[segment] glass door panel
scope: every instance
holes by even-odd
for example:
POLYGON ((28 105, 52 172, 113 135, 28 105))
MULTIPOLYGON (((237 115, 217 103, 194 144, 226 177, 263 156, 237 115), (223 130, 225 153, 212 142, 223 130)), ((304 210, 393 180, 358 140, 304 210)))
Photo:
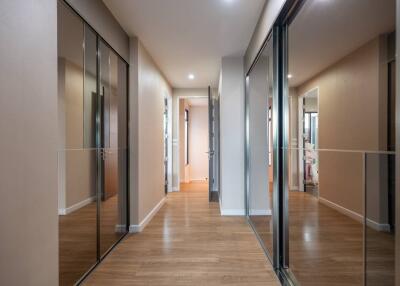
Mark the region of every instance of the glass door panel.
POLYGON ((98 261, 97 250, 97 202, 96 181, 97 175, 95 142, 94 138, 95 106, 91 103, 96 100, 96 36, 93 31, 87 28, 81 18, 80 18, 60 1, 58 7, 58 91, 59 135, 58 168, 59 220, 59 285, 74 285, 98 261))
POLYGON ((281 177, 283 183, 281 189, 285 198, 282 212, 284 216, 282 235, 284 264, 300 285, 395 285, 395 226, 391 218, 396 215, 393 208, 395 148, 390 148, 390 139, 393 134, 394 104, 390 92, 392 85, 390 66, 395 57, 396 0, 368 1, 362 0, 325 2, 317 0, 306 0, 289 24, 283 29, 287 46, 283 52, 288 65, 283 67, 286 74, 282 74, 286 89, 282 94, 281 102, 290 102, 290 109, 282 103, 281 114, 284 136, 280 148, 282 160, 281 177), (322 10, 324 19, 321 23, 322 10), (301 187, 306 182, 306 188, 301 187))
POLYGON ((127 84, 128 66, 108 45, 101 41, 99 36, 74 12, 61 1, 58 1, 58 78, 59 148, 58 152, 59 234, 59 285, 75 285, 99 262, 104 255, 127 231, 127 179, 128 149, 127 118, 128 114, 127 97, 128 88, 127 84))
POLYGON ((263 246, 267 251, 272 261, 273 258, 274 246, 273 199, 273 166, 271 144, 272 133, 270 127, 272 124, 272 70, 273 66, 271 41, 270 40, 247 78, 246 103, 246 133, 247 197, 248 217, 263 246))
POLYGON ((127 175, 127 130, 127 115, 126 111, 127 105, 127 65, 105 44, 101 40, 99 44, 100 54, 100 88, 102 100, 102 121, 101 132, 103 141, 102 172, 102 182, 100 208, 100 254, 104 255, 127 231, 126 194, 127 187, 126 183, 127 175))

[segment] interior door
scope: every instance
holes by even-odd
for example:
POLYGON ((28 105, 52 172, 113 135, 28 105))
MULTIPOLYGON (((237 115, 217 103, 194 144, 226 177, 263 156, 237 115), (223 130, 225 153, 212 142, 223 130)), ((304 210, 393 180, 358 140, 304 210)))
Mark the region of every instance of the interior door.
POLYGON ((214 187, 214 161, 215 155, 214 157, 215 152, 214 147, 215 147, 214 142, 214 101, 212 95, 211 87, 208 87, 208 112, 209 130, 208 128, 209 136, 209 149, 208 153, 209 163, 209 201, 212 201, 212 194, 214 187))

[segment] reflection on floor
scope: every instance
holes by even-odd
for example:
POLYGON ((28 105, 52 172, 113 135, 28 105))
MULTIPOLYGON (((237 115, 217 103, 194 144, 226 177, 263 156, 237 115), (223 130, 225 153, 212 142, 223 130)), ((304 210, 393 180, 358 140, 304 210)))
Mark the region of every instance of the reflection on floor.
POLYGON ((121 205, 122 204, 118 205, 119 195, 115 195, 107 200, 101 202, 100 213, 100 252, 102 256, 124 235, 127 231, 126 221, 122 222, 120 220, 120 216, 126 217, 126 208, 121 209, 121 205))
POLYGON ((273 248, 273 235, 272 220, 272 216, 269 216, 261 215, 259 216, 250 216, 250 219, 260 238, 263 242, 268 251, 268 253, 272 258, 273 248))
POLYGON ((318 185, 310 184, 306 184, 305 187, 305 192, 314 196, 317 197, 319 196, 318 191, 318 185))
MULTIPOLYGON (((290 266, 298 281, 303 285, 363 285, 363 228, 362 224, 320 203, 314 196, 298 192, 291 192, 289 200, 290 258, 290 266)), ((379 232, 367 227, 367 261, 370 261, 367 274, 367 285, 394 285, 393 274, 394 256, 394 236, 384 232, 379 232), (392 264, 392 272, 390 266, 392 264)))
MULTIPOLYGON (((59 266, 60 270, 59 277, 60 285, 72 285, 92 266, 97 262, 97 242, 96 238, 97 234, 96 215, 97 215, 96 202, 94 202, 70 214, 59 217, 59 266)), ((121 233, 115 233, 115 228, 117 220, 117 195, 101 203, 101 215, 102 219, 101 228, 101 243, 103 249, 107 249, 111 245, 118 239, 121 233)))
POLYGON ((59 216, 59 281, 61 286, 66 285, 67 286, 73 285, 90 267, 96 263, 97 256, 96 227, 96 201, 68 215, 59 216))
MULTIPOLYGON (((363 228, 362 224, 318 202, 317 198, 311 194, 300 192, 290 192, 289 205, 289 228, 290 268, 301 285, 321 286, 338 285, 362 285, 363 279, 363 228)), ((390 286, 394 284, 394 235, 387 232, 379 232, 367 227, 366 253, 367 265, 366 281, 368 285, 390 286)), ((252 216, 251 220, 264 244, 271 254, 272 246, 272 216, 252 216)))
POLYGON ((298 192, 290 192, 289 203, 289 249, 290 259, 289 264, 292 271, 301 285, 361 285, 363 280, 363 229, 360 223, 342 214, 331 208, 319 203, 318 199, 313 196, 306 193, 298 192))
POLYGON ((373 286, 377 285, 382 286, 391 286, 395 285, 395 238, 394 233, 376 231, 370 228, 367 228, 366 233, 366 263, 366 281, 368 286, 373 286))
POLYGON ((262 250, 244 217, 221 217, 218 203, 208 203, 207 184, 182 185, 181 192, 170 193, 165 204, 142 233, 130 235, 121 242, 87 280, 85 284, 98 286, 105 285, 194 285, 280 285, 271 266, 265 257, 262 250))

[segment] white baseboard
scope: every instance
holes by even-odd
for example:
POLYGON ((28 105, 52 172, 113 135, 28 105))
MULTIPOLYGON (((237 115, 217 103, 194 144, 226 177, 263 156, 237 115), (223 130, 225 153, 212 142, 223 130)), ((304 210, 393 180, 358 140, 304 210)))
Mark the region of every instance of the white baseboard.
POLYGON ((71 206, 67 208, 62 208, 58 209, 58 214, 61 215, 67 215, 89 204, 95 201, 96 199, 96 197, 94 196, 92 197, 90 197, 71 206))
POLYGON ((166 201, 166 197, 164 197, 147 215, 139 224, 140 225, 130 225, 129 230, 130 233, 135 233, 142 232, 143 230, 152 219, 154 216, 161 208, 165 203, 166 201))
POLYGON ((221 216, 245 216, 245 210, 243 209, 223 209, 221 208, 220 210, 221 216))
POLYGON ((260 209, 256 210, 258 209, 254 210, 250 210, 250 215, 255 216, 270 216, 272 215, 272 211, 269 209, 270 210, 260 209))
MULTIPOLYGON (((319 197, 319 202, 320 202, 325 205, 332 208, 341 213, 363 224, 364 222, 364 218, 362 215, 343 207, 328 200, 324 198, 319 197)), ((386 224, 382 224, 377 222, 370 219, 367 219, 367 226, 377 231, 384 232, 389 232, 390 230, 390 225, 385 223, 386 224)))
POLYGON ((179 192, 180 191, 179 187, 173 187, 172 190, 172 192, 179 192))
POLYGON ((378 223, 370 219, 367 219, 367 226, 368 226, 377 231, 382 232, 390 232, 391 229, 389 224, 384 224, 378 223))
POLYGON ((204 179, 203 179, 199 178, 201 179, 192 179, 191 178, 190 183, 206 183, 209 181, 204 179))
POLYGON ((119 224, 115 225, 115 232, 118 233, 125 233, 126 231, 127 225, 125 224, 119 224))

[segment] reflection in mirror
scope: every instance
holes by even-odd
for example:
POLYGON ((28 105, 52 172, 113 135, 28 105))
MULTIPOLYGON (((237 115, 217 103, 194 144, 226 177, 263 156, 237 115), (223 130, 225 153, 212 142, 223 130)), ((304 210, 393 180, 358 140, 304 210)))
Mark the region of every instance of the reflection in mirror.
POLYGON ((365 285, 394 285, 394 200, 394 156, 389 153, 394 151, 394 97, 395 0, 380 1, 370 0, 331 1, 307 0, 288 28, 288 49, 289 121, 288 179, 289 197, 288 223, 289 233, 289 268, 300 285, 363 285, 365 279, 365 285))
POLYGON ((270 41, 265 48, 249 75, 247 81, 246 101, 247 133, 247 158, 248 214, 250 221, 271 258, 273 254, 273 222, 272 217, 273 187, 272 144, 272 72, 273 65, 272 56, 272 41, 270 41))
POLYGON ((87 135, 84 126, 84 120, 93 121, 91 107, 84 99, 84 89, 86 94, 95 91, 95 77, 96 50, 96 37, 89 29, 85 28, 83 21, 61 2, 58 2, 58 75, 59 93, 58 97, 59 107, 59 150, 58 155, 59 183, 58 187, 59 201, 59 285, 74 285, 97 261, 96 218, 97 214, 96 203, 96 150, 84 149, 84 141, 93 142, 87 135), (87 48, 84 53, 83 46, 84 41, 87 48))
POLYGON ((101 58, 100 65, 101 83, 100 88, 103 93, 103 130, 105 153, 104 151, 103 179, 104 185, 102 189, 100 212, 100 250, 102 256, 127 232, 127 220, 126 199, 127 187, 126 183, 127 177, 127 137, 126 130, 127 115, 126 111, 127 105, 127 66, 109 47, 100 41, 100 52, 101 58))

